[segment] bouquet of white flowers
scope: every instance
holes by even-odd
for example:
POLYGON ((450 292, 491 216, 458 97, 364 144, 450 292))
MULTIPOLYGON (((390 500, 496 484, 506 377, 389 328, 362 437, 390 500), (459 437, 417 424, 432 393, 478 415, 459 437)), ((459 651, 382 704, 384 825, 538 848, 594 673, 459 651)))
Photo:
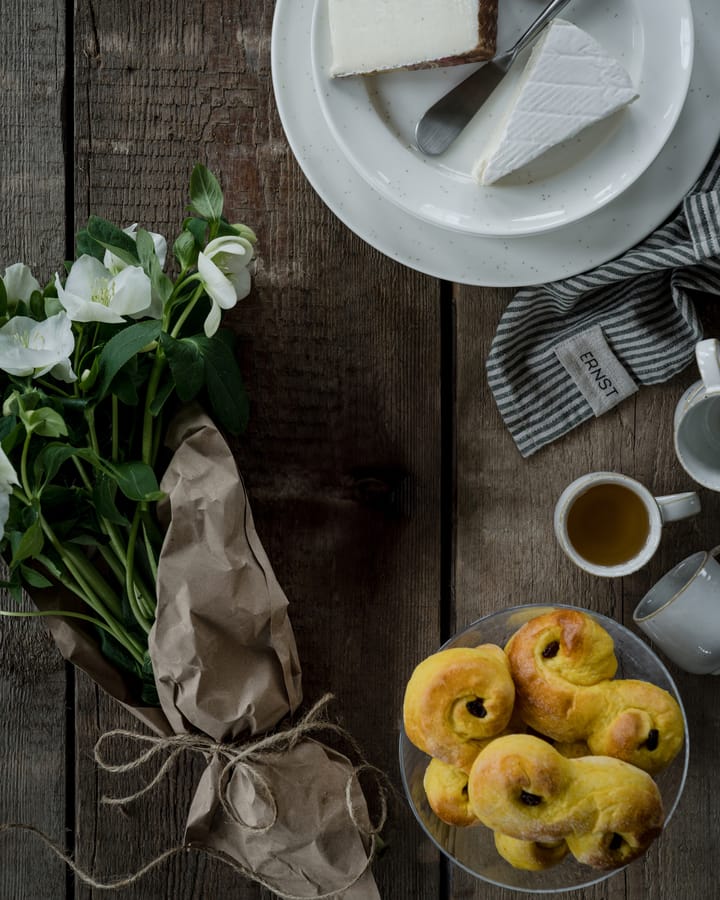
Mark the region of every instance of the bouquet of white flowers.
POLYGON ((250 292, 255 234, 244 225, 231 225, 223 216, 223 196, 217 180, 205 167, 196 166, 190 180, 190 213, 173 247, 179 273, 174 281, 165 273, 166 239, 133 225, 123 230, 94 216, 77 236, 78 258, 43 288, 23 263, 8 266, 0 283, 0 383, 2 390, 0 437, 0 547, 10 569, 5 585, 14 597, 60 584, 83 601, 79 609, 29 613, 3 609, 2 615, 60 614, 85 621, 94 630, 107 659, 136 680, 143 701, 152 705, 155 689, 146 641, 155 617, 157 565, 162 536, 153 508, 161 495, 158 482, 166 461, 160 457, 165 423, 176 402, 202 398, 224 430, 236 435, 244 429, 248 415, 247 397, 233 351, 233 333, 219 329, 222 314, 250 292))

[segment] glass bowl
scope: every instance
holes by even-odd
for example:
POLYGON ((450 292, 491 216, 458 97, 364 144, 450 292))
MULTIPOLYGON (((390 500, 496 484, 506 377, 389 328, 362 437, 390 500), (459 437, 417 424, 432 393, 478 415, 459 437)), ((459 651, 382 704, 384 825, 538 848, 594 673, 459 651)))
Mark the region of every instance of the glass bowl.
MULTIPOLYGON (((480 825, 465 828, 450 826, 438 819, 428 804, 423 786, 423 777, 430 758, 409 741, 403 728, 400 737, 400 766, 404 788, 413 812, 427 835, 452 862, 472 875, 497 886, 527 892, 546 893, 583 888, 600 882, 619 872, 622 868, 606 871, 597 870, 576 862, 570 854, 558 866, 537 872, 515 869, 499 855, 495 847, 492 830, 480 825)), ((613 637, 618 665, 617 678, 635 678, 651 682, 668 691, 680 705, 684 721, 685 739, 683 748, 673 762, 655 778, 662 796, 667 825, 682 794, 688 768, 689 750, 687 720, 678 690, 667 669, 647 644, 620 623, 590 610, 582 610, 594 618, 613 637)), ((510 608, 493 613, 475 622, 446 642, 441 649, 453 647, 471 647, 486 643, 492 643, 504 647, 509 638, 526 622, 542 614, 561 608, 576 608, 557 604, 544 606, 532 604, 510 608)))

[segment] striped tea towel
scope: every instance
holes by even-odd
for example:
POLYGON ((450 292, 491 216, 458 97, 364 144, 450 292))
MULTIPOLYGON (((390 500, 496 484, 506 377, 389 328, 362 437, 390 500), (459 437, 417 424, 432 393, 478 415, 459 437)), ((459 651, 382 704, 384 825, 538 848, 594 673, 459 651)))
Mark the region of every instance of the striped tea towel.
POLYGON ((525 289, 515 295, 501 318, 487 362, 488 380, 503 419, 523 456, 528 456, 586 420, 607 411, 637 389, 637 385, 657 383, 669 379, 693 360, 695 343, 703 336, 689 292, 699 290, 720 296, 720 143, 713 157, 673 218, 626 254, 591 271, 558 282, 525 289))

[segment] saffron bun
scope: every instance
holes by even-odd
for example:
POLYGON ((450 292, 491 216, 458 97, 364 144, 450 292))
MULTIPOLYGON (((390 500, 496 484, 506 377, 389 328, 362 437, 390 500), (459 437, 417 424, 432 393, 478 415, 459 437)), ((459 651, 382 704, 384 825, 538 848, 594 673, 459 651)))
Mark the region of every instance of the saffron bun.
POLYGON ((684 740, 684 721, 679 705, 667 691, 648 682, 631 679, 613 679, 618 667, 612 638, 594 618, 578 610, 564 608, 552 611, 529 621, 513 634, 505 647, 517 693, 517 713, 529 727, 555 741, 566 744, 585 741, 591 754, 619 758, 653 774, 666 767, 680 751, 684 740))
POLYGON ((526 733, 499 737, 480 752, 471 769, 468 786, 470 808, 480 821, 494 831, 520 841, 548 844, 565 841, 570 852, 580 861, 595 868, 614 869, 641 856, 662 830, 664 815, 659 789, 650 775, 635 766, 615 758, 595 756, 572 759, 565 758, 547 742, 526 733))
POLYGON ((541 871, 558 864, 567 856, 569 850, 566 840, 561 840, 545 843, 534 841, 523 841, 498 832, 494 832, 495 847, 500 855, 515 868, 530 871, 541 871))
POLYGON ((477 824, 478 820, 470 808, 468 797, 468 773, 433 757, 426 770, 423 780, 423 784, 429 805, 435 814, 445 823, 459 827, 465 827, 477 824))
POLYGON ((420 750, 467 773, 478 753, 488 741, 504 731, 509 724, 514 708, 515 690, 507 658, 501 648, 491 643, 472 648, 466 647, 442 650, 423 660, 414 670, 406 688, 403 706, 403 718, 407 737, 420 750))

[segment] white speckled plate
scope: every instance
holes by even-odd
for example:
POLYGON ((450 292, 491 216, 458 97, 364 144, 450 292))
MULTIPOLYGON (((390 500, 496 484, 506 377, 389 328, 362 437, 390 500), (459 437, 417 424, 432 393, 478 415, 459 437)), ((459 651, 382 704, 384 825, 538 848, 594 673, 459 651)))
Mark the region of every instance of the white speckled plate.
POLYGON ((277 0, 272 37, 272 73, 277 105, 289 143, 308 180, 331 210, 352 230, 376 249, 405 265, 432 276, 456 282, 492 286, 521 286, 560 279, 588 269, 616 256, 640 240, 672 212, 702 170, 720 136, 720 106, 717 102, 720 68, 717 37, 720 32, 720 4, 715 0, 691 0, 695 25, 695 52, 690 88, 677 125, 657 158, 633 185, 612 202, 573 225, 530 236, 502 239, 482 237, 453 231, 418 219, 381 196, 358 174, 336 142, 325 119, 314 86, 311 55, 311 31, 314 0, 277 0))
MULTIPOLYGON (((414 128, 423 111, 478 66, 389 73, 374 76, 333 79, 328 75, 332 59, 328 18, 328 0, 316 0, 312 29, 313 76, 320 104, 334 137, 358 172, 382 195, 422 220, 458 231, 491 236, 523 235, 553 229, 580 219, 613 200, 643 173, 660 151, 676 123, 686 97, 692 68, 693 22, 689 0, 575 0, 562 15, 588 32, 626 68, 640 96, 627 108, 584 131, 496 185, 483 187, 472 178, 471 171, 508 105, 531 48, 526 51, 456 141, 439 157, 426 157, 414 146, 414 128)), ((498 48, 510 47, 544 4, 542 0, 515 0, 499 4, 498 48)))

